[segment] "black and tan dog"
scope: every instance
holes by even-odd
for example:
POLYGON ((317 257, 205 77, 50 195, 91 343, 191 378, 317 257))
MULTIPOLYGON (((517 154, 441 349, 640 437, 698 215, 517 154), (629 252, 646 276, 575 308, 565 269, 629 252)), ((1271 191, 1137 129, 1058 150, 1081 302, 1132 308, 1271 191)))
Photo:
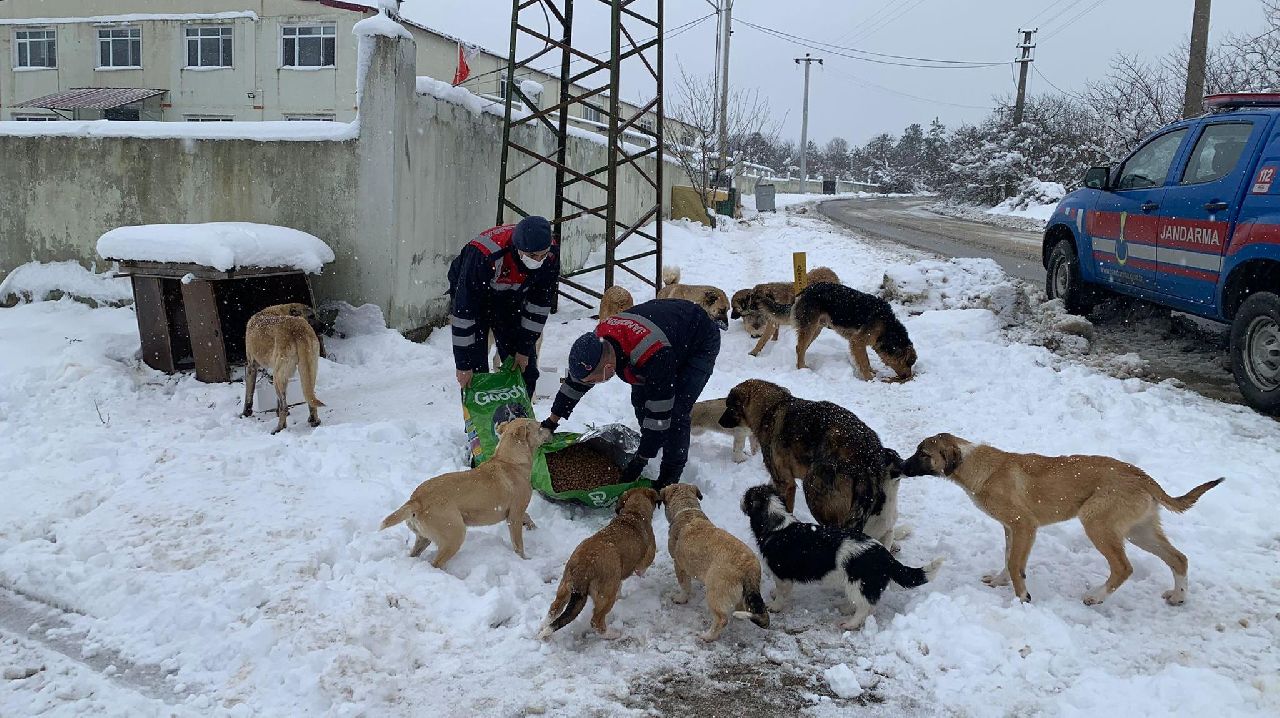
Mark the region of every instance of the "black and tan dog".
POLYGON ((847 527, 863 532, 891 548, 897 515, 897 490, 901 474, 900 457, 892 450, 883 447, 877 434, 849 410, 829 402, 795 398, 786 388, 755 378, 741 383, 730 391, 720 424, 729 429, 743 424, 750 428, 762 448, 764 463, 789 512, 794 511, 797 478, 802 481, 806 502, 812 515, 822 524, 847 527))
POLYGON ((258 373, 264 369, 268 370, 273 382, 277 397, 277 426, 271 433, 278 433, 286 427, 288 411, 287 387, 295 371, 299 374, 301 389, 309 410, 309 424, 314 427, 320 425, 317 408, 325 405, 314 395, 321 344, 308 319, 313 316, 313 309, 298 302, 267 307, 251 316, 246 326, 245 343, 246 362, 245 377, 245 396, 242 415, 248 417, 253 415, 253 399, 258 373))
POLYGON ((617 502, 615 518, 602 529, 586 539, 574 550, 566 565, 557 592, 538 637, 544 640, 574 620, 585 606, 588 596, 593 602, 592 627, 605 640, 620 638, 619 632, 608 629, 606 619, 619 595, 623 580, 632 575, 642 576, 656 557, 656 540, 652 525, 653 514, 660 501, 658 493, 652 488, 634 488, 624 493, 617 502))
POLYGON ((868 348, 874 349, 883 362, 896 373, 896 382, 911 379, 917 356, 906 329, 893 313, 891 306, 885 300, 842 285, 819 282, 808 287, 799 294, 792 309, 792 321, 797 331, 796 365, 798 369, 806 368, 805 353, 823 328, 831 328, 848 342, 852 360, 864 380, 872 380, 874 376, 867 352, 868 348))
POLYGON ((1180 513, 1189 509, 1206 492, 1224 480, 1220 478, 1200 485, 1181 497, 1171 497, 1149 475, 1133 465, 1109 457, 1081 455, 1051 457, 1034 454, 1018 454, 972 443, 946 433, 924 439, 903 466, 905 475, 941 475, 959 484, 982 511, 1002 523, 1005 535, 1005 566, 1000 572, 982 577, 987 585, 1002 586, 1012 582, 1015 595, 1023 601, 1031 600, 1025 584, 1027 559, 1039 527, 1079 517, 1087 536, 1109 563, 1110 575, 1106 583, 1083 597, 1086 605, 1100 604, 1130 576, 1132 569, 1125 552, 1126 540, 1166 562, 1174 576, 1174 587, 1162 595, 1169 605, 1182 604, 1186 597, 1187 558, 1171 544, 1161 529, 1158 506, 1180 513))
MULTIPOLYGON (((771 282, 756 285, 752 288, 735 293, 732 303, 732 318, 741 317, 750 336, 760 339, 751 351, 750 355, 757 356, 769 340, 777 340, 780 326, 792 324, 791 311, 796 295, 794 282, 771 282)), ((826 267, 817 267, 806 274, 806 285, 825 282, 838 284, 840 280, 834 271, 826 267)))
POLYGON ((690 285, 681 283, 681 270, 677 267, 669 266, 662 269, 663 286, 657 293, 657 298, 661 299, 665 298, 684 299, 702 307, 721 330, 728 330, 728 314, 730 306, 729 298, 723 290, 711 285, 690 285))

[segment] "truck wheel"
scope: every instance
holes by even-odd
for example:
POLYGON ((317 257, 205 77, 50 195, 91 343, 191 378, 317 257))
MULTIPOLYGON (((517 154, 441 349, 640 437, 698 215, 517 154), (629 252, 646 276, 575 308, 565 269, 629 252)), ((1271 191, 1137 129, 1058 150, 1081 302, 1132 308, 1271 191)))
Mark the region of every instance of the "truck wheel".
POLYGON ((1256 292, 1248 297, 1238 310, 1232 324, 1230 350, 1233 374, 1247 403, 1260 412, 1271 414, 1280 413, 1280 295, 1268 292, 1256 292))
POLYGON ((1078 259, 1069 242, 1059 241, 1054 247, 1050 255, 1046 278, 1046 293, 1050 299, 1062 299, 1068 312, 1080 315, 1088 314, 1096 302, 1095 292, 1085 284, 1080 275, 1078 259))

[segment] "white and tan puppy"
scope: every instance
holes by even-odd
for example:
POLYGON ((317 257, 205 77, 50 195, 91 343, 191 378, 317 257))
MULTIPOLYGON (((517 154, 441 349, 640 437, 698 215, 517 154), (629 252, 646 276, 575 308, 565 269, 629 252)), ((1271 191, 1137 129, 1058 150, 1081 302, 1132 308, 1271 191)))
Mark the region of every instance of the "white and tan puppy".
POLYGON ((1005 535, 1005 568, 982 579, 990 586, 1003 586, 1011 582, 1016 596, 1023 601, 1031 601, 1025 584, 1027 559, 1039 527, 1079 517, 1087 536, 1109 563, 1110 574, 1105 584, 1083 596, 1086 605, 1100 604, 1130 576, 1133 570, 1124 550, 1126 540, 1163 560, 1173 572, 1174 587, 1162 595, 1171 606, 1185 602, 1188 561, 1163 534, 1158 510, 1161 506, 1178 513, 1188 510, 1206 492, 1225 480, 1220 478, 1200 485, 1181 497, 1172 497, 1143 470, 1114 458, 1088 455, 1054 456, 1010 453, 944 433, 924 439, 902 468, 906 476, 941 475, 960 485, 981 510, 1002 524, 1005 535))
POLYGON ((669 525, 668 548, 675 565, 675 573, 681 591, 671 599, 678 604, 685 604, 690 597, 692 579, 697 578, 705 585, 707 604, 713 618, 712 626, 699 638, 708 642, 717 640, 727 625, 730 616, 748 618, 762 628, 768 628, 769 616, 760 592, 761 570, 758 558, 742 541, 712 523, 700 509, 701 492, 695 485, 679 483, 665 487, 660 493, 669 525))
POLYGON ((751 455, 755 455, 758 450, 757 442, 749 427, 742 425, 732 428, 726 428, 720 425, 720 418, 724 415, 726 407, 726 398, 700 401, 693 405, 691 413, 691 434, 698 435, 708 432, 719 433, 733 437, 733 462, 740 463, 747 461, 748 453, 744 450, 749 442, 751 455))
POLYGON ((417 538, 409 556, 416 557, 432 542, 437 543, 437 553, 431 564, 441 569, 457 553, 464 541, 467 527, 490 525, 504 521, 508 524, 512 547, 516 554, 525 559, 522 528, 536 528, 526 511, 532 496, 530 477, 535 449, 551 438, 551 432, 532 419, 515 419, 498 425, 499 443, 492 458, 472 469, 439 475, 420 484, 402 506, 383 520, 381 530, 405 522, 417 538))

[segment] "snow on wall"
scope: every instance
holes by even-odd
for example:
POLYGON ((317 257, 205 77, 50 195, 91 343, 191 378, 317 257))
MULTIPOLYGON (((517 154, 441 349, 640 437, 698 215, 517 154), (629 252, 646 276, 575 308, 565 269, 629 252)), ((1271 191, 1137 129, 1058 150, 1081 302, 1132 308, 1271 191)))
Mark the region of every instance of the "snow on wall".
POLYGON ((211 13, 140 13, 108 15, 68 17, 24 18, 0 18, 0 26, 20 26, 95 23, 119 23, 153 21, 233 20, 238 19, 258 20, 258 15, 251 10, 211 13))

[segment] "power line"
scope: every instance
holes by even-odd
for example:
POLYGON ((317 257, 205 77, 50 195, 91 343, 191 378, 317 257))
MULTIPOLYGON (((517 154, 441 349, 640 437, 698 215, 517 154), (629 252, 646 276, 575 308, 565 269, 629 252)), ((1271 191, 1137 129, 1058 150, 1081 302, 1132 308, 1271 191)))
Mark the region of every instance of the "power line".
POLYGON ((938 105, 946 105, 960 108, 984 110, 990 111, 996 108, 988 106, 980 106, 949 102, 910 94, 874 83, 834 68, 826 68, 831 71, 857 84, 891 94, 926 103, 938 105))
POLYGON ((1034 22, 1057 4, 1061 0, 1050 0, 1050 2, 1043 7, 1040 11, 1029 20, 1022 24, 1025 26, 1030 27, 1034 22))
POLYGON ((867 25, 875 21, 887 11, 892 11, 895 7, 894 0, 886 0, 876 11, 866 17, 860 25, 855 25, 848 30, 840 34, 833 42, 837 43, 849 41, 849 39, 867 25))
POLYGON ((1074 94, 1065 90, 1058 86, 1050 80, 1032 63, 1032 68, 1035 73, 1048 84, 1062 94, 1070 96, 1074 94))
POLYGON ((865 27, 857 34, 850 38, 850 42, 864 39, 871 36, 874 33, 890 25, 911 12, 917 7, 925 1, 923 0, 916 0, 913 4, 903 6, 899 12, 885 18, 879 22, 865 27))
POLYGON ((1055 13, 1048 17, 1043 21, 1042 26, 1051 26, 1056 20, 1060 18, 1084 1, 1085 0, 1072 0, 1055 13))
POLYGON ((1105 0, 1098 0, 1089 6, 1069 20, 1065 24, 1060 26, 1051 33, 1043 38, 1047 40, 1064 31, 1076 22, 1107 1, 1105 0))
POLYGON ((990 62, 941 59, 881 53, 836 45, 807 38, 753 23, 739 18, 740 23, 768 35, 808 48, 842 56, 847 58, 880 64, 937 69, 971 69, 1007 65, 1008 61, 990 62), (902 60, 911 62, 897 62, 889 60, 902 60))

